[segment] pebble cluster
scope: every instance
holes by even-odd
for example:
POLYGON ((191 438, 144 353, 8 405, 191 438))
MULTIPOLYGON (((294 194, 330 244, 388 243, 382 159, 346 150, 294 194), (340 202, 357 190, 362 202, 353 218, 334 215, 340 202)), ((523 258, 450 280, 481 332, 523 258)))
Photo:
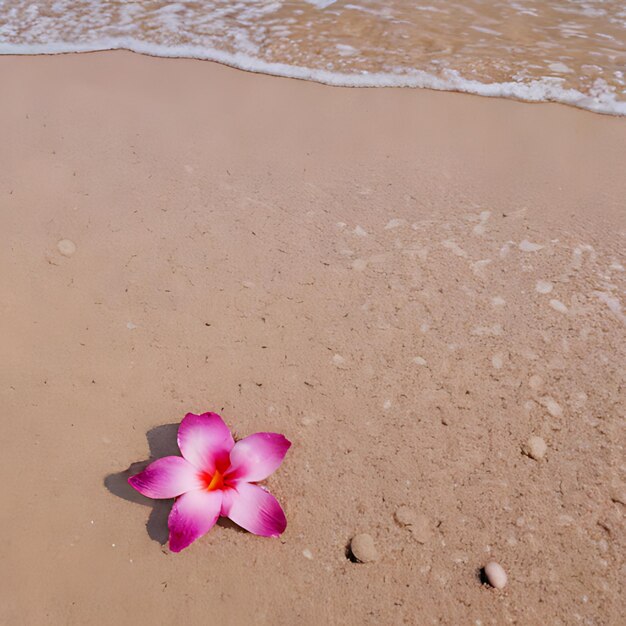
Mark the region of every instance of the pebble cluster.
MULTIPOLYGON (((431 540, 433 535, 430 521, 427 516, 418 513, 409 506, 401 505, 394 513, 394 519, 400 527, 408 529, 416 540, 422 544, 426 543, 431 540)), ((367 533, 359 533, 351 538, 347 554, 354 563, 373 563, 379 561, 380 555, 376 547, 373 537, 367 533)), ((481 574, 485 582, 495 589, 501 590, 507 585, 508 577, 503 567, 495 561, 491 561, 482 568, 481 574)), ((533 458, 541 458, 548 448, 542 438, 536 437, 531 437, 523 448, 524 453, 533 458)), ((303 554, 308 558, 313 558, 309 551, 305 550, 303 554)))

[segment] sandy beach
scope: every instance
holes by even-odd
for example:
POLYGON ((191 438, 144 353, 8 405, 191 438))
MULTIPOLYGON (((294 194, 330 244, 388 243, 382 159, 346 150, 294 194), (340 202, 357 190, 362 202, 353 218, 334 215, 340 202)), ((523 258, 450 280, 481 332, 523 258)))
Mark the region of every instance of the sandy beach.
POLYGON ((623 414, 625 353, 624 270, 626 122, 556 104, 531 104, 426 90, 348 89, 248 73, 208 62, 107 52, 95 54, 0 58, 3 93, 0 115, 0 297, 3 508, 0 514, 0 624, 164 624, 573 624, 618 625, 623 618, 625 476, 623 414), (285 508, 289 527, 279 539, 260 538, 223 522, 179 555, 167 550, 167 507, 133 493, 125 479, 152 458, 176 452, 175 426, 187 412, 217 411, 240 436, 259 431, 283 432, 294 444, 268 486, 285 508), (351 537, 370 533, 380 557, 375 563, 354 563, 346 555, 351 537), (480 568, 493 559, 503 566, 510 582, 501 592, 481 583, 480 568), (414 521, 405 526, 396 519, 409 508, 414 521), (543 440, 538 453, 529 439, 543 440))

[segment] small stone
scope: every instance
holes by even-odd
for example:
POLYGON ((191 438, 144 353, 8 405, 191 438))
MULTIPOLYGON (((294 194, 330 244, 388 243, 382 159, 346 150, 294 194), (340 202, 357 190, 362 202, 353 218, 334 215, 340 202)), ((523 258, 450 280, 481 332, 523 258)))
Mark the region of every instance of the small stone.
POLYGON ((542 294, 546 294, 550 293, 553 289, 553 285, 551 282, 543 280, 537 280, 535 289, 538 293, 542 294))
POLYGON ((376 549, 373 538, 368 534, 363 533, 353 537, 350 543, 350 550, 353 556, 358 562, 363 563, 375 562, 379 560, 379 555, 376 549))
POLYGON ((302 552, 303 556, 308 559, 311 560, 313 559, 313 555, 311 551, 308 549, 304 549, 302 552))
POLYGON ((411 508, 403 505, 398 508, 394 513, 394 517, 397 523, 402 526, 411 526, 415 524, 417 519, 417 515, 415 511, 411 508))
POLYGON ((551 299, 549 303, 552 308, 557 311, 564 314, 568 312, 568 309, 566 305, 560 301, 556 299, 551 299))
POLYGON ((407 222, 403 219, 397 218, 394 218, 389 221, 384 228, 387 230, 394 229, 405 224, 407 222))
POLYGON ((301 424, 305 426, 309 426, 315 424, 317 420, 316 416, 310 415, 303 415, 300 420, 301 424))
POLYGON ((427 361, 422 357, 418 356, 413 358, 413 363, 414 363, 421 366, 425 366, 427 365, 427 361))
POLYGON ((611 489, 610 498, 613 502, 621 504, 626 506, 626 488, 618 486, 616 486, 611 489))
POLYGON ((489 562, 484 568, 484 573, 490 585, 497 589, 502 589, 506 586, 508 578, 506 573, 502 566, 495 562, 489 562))
POLYGON ((538 461, 542 459, 545 455, 547 451, 547 445, 544 440, 540 437, 536 436, 531 436, 528 440, 522 447, 522 450, 525 455, 533 459, 538 461))
POLYGON ((345 358, 338 354, 336 354, 332 357, 332 361, 334 365, 339 366, 343 365, 345 362, 345 358))
POLYGON ((357 236, 362 237, 366 237, 368 233, 364 230, 361 226, 357 225, 354 230, 354 232, 357 236))
POLYGON ((63 239, 57 242, 57 248, 58 250, 63 256, 70 257, 76 252, 76 246, 74 242, 68 239, 63 239))
POLYGON ((535 252, 541 250, 544 246, 539 244, 533 243, 527 240, 523 240, 519 245, 519 249, 524 252, 535 252))
POLYGON ((500 369, 503 367, 504 361, 503 354, 501 353, 497 353, 491 358, 492 366, 496 369, 500 369))
POLYGON ((553 417, 560 417, 564 414, 561 407, 552 397, 547 397, 543 399, 543 401, 545 406, 549 414, 553 417))
POLYGON ((420 514, 416 516, 415 522, 411 525, 410 529, 414 538, 420 543, 424 544, 430 541, 432 537, 432 533, 430 521, 425 515, 420 514))
POLYGON ((532 375, 529 380, 529 385, 532 389, 537 390, 541 388, 543 384, 543 379, 538 375, 532 375))

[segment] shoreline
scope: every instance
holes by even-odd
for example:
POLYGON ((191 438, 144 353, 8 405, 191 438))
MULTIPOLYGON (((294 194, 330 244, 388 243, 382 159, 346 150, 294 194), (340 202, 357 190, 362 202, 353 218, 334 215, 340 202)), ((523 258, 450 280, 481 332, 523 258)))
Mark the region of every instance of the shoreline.
POLYGON ((155 58, 121 51, 57 56, 0 57, 5 102, 0 117, 0 199, 1 323, 4 340, 0 394, 4 406, 2 471, 8 505, 1 519, 4 597, 0 622, 85 624, 146 623, 378 624, 383 623, 569 623, 577 619, 617 625, 623 612, 619 577, 623 559, 624 484, 619 465, 625 347, 623 318, 626 130, 623 120, 566 107, 427 90, 325 88, 313 82, 286 80, 195 60, 155 58), (154 430, 206 409, 217 411, 240 436, 260 431, 283 432, 294 445, 268 487, 285 508, 289 526, 279 540, 263 540, 222 524, 178 556, 161 547, 166 513, 120 490, 128 468, 172 444, 156 440, 154 430), (372 535, 380 561, 358 565, 346 558, 346 546, 358 532, 372 535), (503 565, 510 582, 502 592, 482 586, 477 572, 491 559, 503 565), (404 506, 422 515, 420 531, 399 525, 393 515, 404 506), (542 438, 548 449, 540 460, 524 452, 530 437, 542 438))
POLYGON ((616 102, 610 98, 592 98, 573 88, 563 89, 555 82, 546 78, 528 83, 509 82, 501 83, 485 83, 461 77, 456 71, 451 71, 449 76, 442 78, 421 70, 415 70, 413 74, 392 75, 387 73, 362 75, 348 74, 279 63, 271 63, 240 53, 231 53, 215 49, 208 53, 205 49, 186 46, 165 48, 167 53, 160 54, 154 51, 158 46, 137 40, 122 38, 121 43, 108 42, 101 47, 65 43, 45 44, 0 44, 0 56, 32 56, 118 52, 128 52, 157 58, 212 62, 234 69, 257 74, 308 81, 332 87, 423 89, 514 100, 518 102, 548 104, 561 104, 590 112, 619 118, 626 116, 626 102, 616 102))

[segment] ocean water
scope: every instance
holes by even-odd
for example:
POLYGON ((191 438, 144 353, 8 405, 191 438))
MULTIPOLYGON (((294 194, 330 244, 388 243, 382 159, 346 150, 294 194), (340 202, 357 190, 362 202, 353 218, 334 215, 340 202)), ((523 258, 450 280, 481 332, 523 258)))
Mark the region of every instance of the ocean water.
POLYGON ((535 101, 556 101, 603 113, 626 116, 626 4, 625 0, 349 0, 203 0, 171 2, 160 0, 47 0, 0 0, 0 54, 46 54, 123 48, 155 56, 205 58, 247 70, 316 81, 333 85, 372 87, 382 86, 421 87, 535 101))

